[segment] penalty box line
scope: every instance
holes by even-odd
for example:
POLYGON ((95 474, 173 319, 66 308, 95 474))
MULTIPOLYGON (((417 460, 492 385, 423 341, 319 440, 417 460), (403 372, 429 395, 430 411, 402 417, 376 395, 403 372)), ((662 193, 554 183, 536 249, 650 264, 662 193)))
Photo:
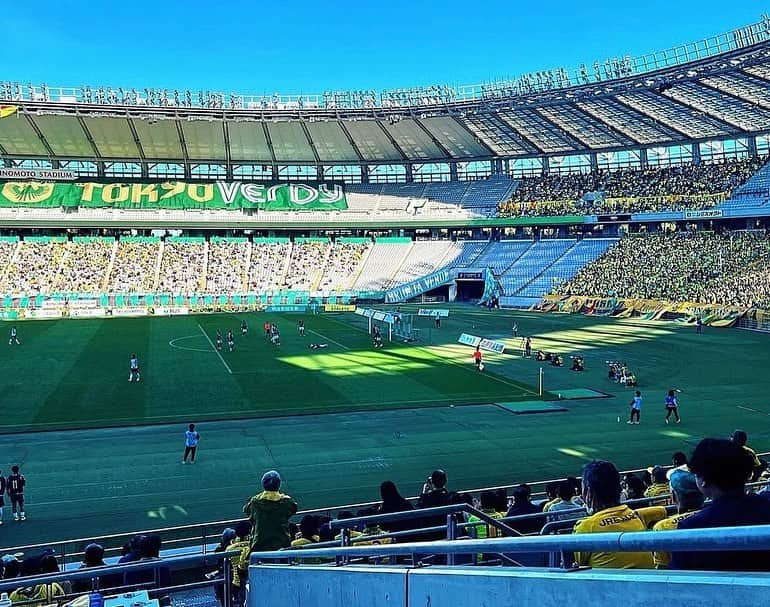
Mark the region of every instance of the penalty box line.
POLYGON ((209 336, 200 324, 201 323, 197 323, 199 328, 210 345, 214 353, 217 355, 229 374, 233 374, 232 370, 215 346, 209 336))

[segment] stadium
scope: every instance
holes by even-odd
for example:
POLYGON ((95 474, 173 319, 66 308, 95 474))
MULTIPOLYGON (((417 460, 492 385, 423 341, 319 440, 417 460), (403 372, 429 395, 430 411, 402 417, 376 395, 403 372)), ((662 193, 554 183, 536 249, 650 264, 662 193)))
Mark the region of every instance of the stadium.
POLYGON ((478 85, 253 95, 209 90, 82 85, 71 88, 0 79, 0 329, 9 335, 2 373, 0 517, 1 589, 15 605, 103 604, 184 606, 418 604, 477 606, 505 596, 526 596, 544 606, 577 599, 607 604, 701 603, 750 603, 770 585, 769 376, 762 370, 770 350, 770 19, 664 51, 548 70, 478 85), (624 509, 590 529, 589 522, 610 507, 624 509), (602 500, 607 482, 623 494, 602 500), (738 505, 717 521, 728 497, 738 505))

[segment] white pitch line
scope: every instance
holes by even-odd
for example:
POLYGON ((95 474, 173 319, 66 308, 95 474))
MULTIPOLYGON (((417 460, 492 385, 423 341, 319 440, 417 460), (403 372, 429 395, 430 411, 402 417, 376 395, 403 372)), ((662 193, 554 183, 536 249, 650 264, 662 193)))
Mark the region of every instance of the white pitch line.
POLYGON ((198 322, 198 327, 205 337, 211 346, 213 350, 217 355, 227 370, 229 374, 233 374, 232 370, 227 363, 215 346, 206 332, 198 322))
POLYGON ((337 345, 345 350, 350 350, 350 348, 332 339, 317 332, 313 330, 308 329, 307 331, 316 335, 322 338, 323 339, 328 341, 337 345))

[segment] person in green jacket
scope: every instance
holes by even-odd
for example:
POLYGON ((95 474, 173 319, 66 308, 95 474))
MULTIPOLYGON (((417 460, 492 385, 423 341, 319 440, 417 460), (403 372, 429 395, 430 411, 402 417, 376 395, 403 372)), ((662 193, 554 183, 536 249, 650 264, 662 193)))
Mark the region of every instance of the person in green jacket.
POLYGON ((291 542, 289 530, 289 520, 298 511, 298 505, 291 497, 280 492, 281 478, 277 471, 272 470, 265 473, 262 478, 262 486, 264 491, 250 498, 244 506, 243 510, 252 524, 251 545, 251 551, 271 551, 289 547, 291 542))

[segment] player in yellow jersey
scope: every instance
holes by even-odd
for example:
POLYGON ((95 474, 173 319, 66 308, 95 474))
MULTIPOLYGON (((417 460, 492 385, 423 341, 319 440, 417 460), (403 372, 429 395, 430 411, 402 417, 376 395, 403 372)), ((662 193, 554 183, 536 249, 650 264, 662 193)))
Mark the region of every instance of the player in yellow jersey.
MULTIPOLYGON (((595 460, 585 465, 583 475, 583 499, 591 515, 577 522, 573 533, 629 532, 646 531, 647 524, 640 515, 625 504, 620 504, 621 487, 620 476, 615 466, 611 462, 595 460)), ((578 565, 587 565, 596 568, 636 568, 649 569, 653 568, 652 552, 575 552, 575 560, 578 565)))
MULTIPOLYGON (((653 527, 653 531, 677 530, 679 523, 688 518, 702 507, 705 498, 697 486, 695 475, 688 471, 674 469, 669 481, 671 486, 672 498, 677 507, 677 513, 656 523, 653 527)), ((656 569, 666 569, 670 561, 670 552, 654 552, 653 556, 656 569)))

